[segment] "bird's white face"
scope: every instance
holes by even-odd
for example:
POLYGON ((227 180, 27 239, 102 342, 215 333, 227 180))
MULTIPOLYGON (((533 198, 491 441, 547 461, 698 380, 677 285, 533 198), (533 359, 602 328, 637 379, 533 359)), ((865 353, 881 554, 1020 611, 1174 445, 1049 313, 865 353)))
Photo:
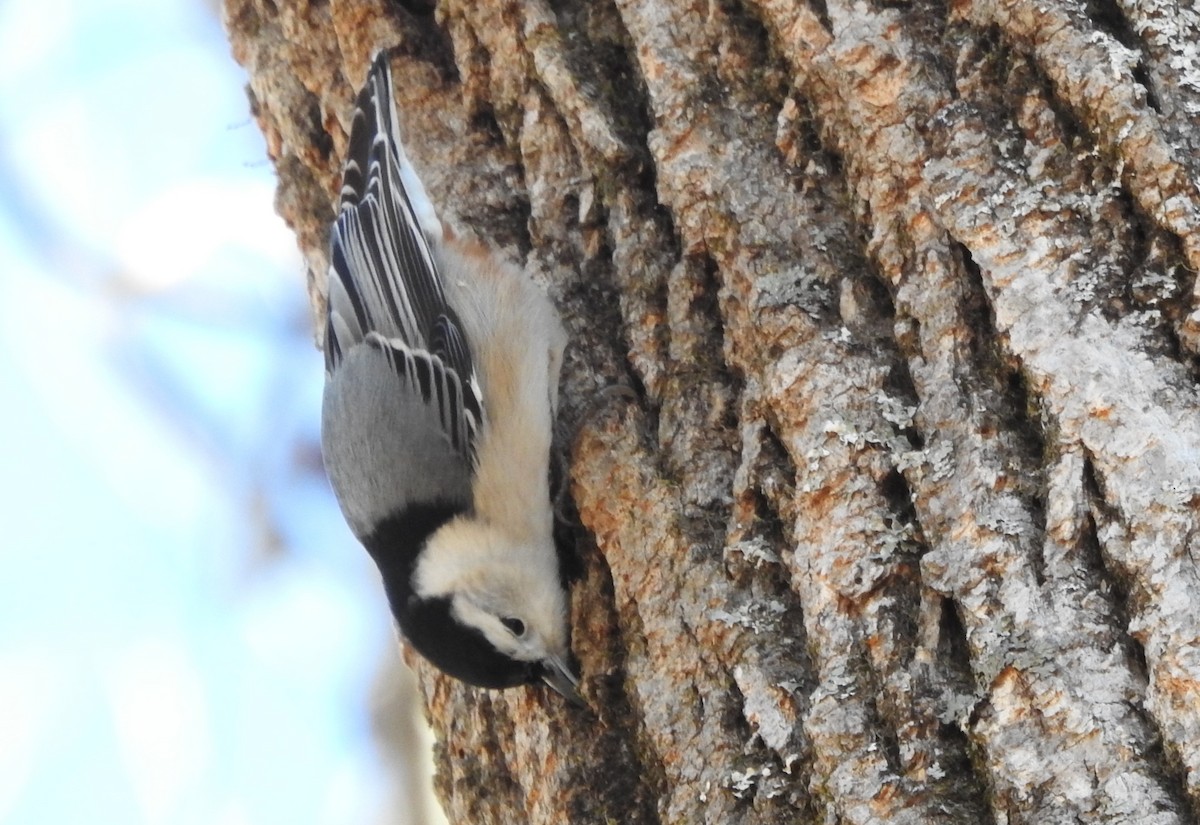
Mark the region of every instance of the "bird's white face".
MULTIPOLYGON (((423 651, 428 658, 441 657, 445 670, 455 658, 461 670, 472 666, 464 657, 473 656, 476 662, 491 661, 490 667, 513 675, 525 671, 532 681, 541 679, 574 702, 576 681, 568 665, 567 597, 559 578, 557 559, 552 544, 533 547, 512 541, 488 525, 461 518, 443 527, 430 539, 418 563, 414 579, 416 595, 425 602, 445 602, 449 609, 445 620, 469 633, 449 649, 423 651), (475 636, 487 649, 468 654, 465 638, 475 636), (506 667, 504 661, 519 667, 506 667)), ((476 677, 481 684, 486 673, 476 677)))
POLYGON ((578 681, 567 661, 569 653, 568 648, 565 594, 555 578, 554 587, 543 586, 532 591, 526 588, 536 582, 520 581, 524 576, 517 575, 508 586, 460 592, 451 598, 451 616, 465 627, 477 629, 491 647, 502 656, 512 661, 526 663, 534 677, 543 681, 573 704, 583 704, 578 692, 578 681), (520 593, 540 594, 536 597, 522 598, 520 593))
POLYGON ((452 596, 452 612, 459 621, 480 631, 492 646, 504 655, 520 661, 539 662, 554 657, 563 658, 566 654, 566 637, 565 597, 556 581, 552 589, 536 582, 525 583, 513 582, 506 586, 496 587, 497 582, 490 582, 488 587, 480 589, 474 587, 461 590, 452 596), (538 595, 534 597, 522 597, 521 592, 538 595))
POLYGON ((449 597, 455 617, 464 624, 477 629, 501 652, 524 661, 533 661, 551 655, 561 656, 566 654, 566 596, 559 578, 556 554, 548 536, 544 547, 511 541, 486 525, 460 518, 445 526, 434 535, 422 554, 416 573, 416 590, 422 598, 449 597))

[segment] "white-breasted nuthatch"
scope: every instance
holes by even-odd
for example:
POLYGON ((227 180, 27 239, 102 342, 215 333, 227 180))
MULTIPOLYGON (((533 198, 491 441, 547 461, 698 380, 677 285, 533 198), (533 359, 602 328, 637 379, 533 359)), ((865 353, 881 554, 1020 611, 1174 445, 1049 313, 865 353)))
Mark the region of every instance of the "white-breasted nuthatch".
POLYGON ((553 512, 549 497, 549 457, 566 333, 551 303, 524 271, 443 228, 400 143, 389 60, 380 52, 358 97, 343 175, 339 214, 332 230, 325 351, 326 375, 322 415, 322 446, 327 471, 346 521, 378 566, 394 618, 412 647, 441 670, 472 685, 494 688, 544 681, 567 698, 578 702, 577 682, 568 664, 567 600, 552 534, 553 512))

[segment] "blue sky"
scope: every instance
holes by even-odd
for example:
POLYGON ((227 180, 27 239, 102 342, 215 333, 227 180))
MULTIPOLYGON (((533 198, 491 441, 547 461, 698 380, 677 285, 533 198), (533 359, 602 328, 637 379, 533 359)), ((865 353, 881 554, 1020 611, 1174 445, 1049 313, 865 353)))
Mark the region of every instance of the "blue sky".
POLYGON ((0 6, 0 442, 0 558, 0 820, 9 825, 379 822, 393 809, 395 788, 372 738, 365 704, 383 660, 396 656, 375 574, 340 519, 317 460, 321 361, 312 343, 302 267, 292 236, 272 209, 274 178, 218 21, 199 0, 9 0, 0 6))

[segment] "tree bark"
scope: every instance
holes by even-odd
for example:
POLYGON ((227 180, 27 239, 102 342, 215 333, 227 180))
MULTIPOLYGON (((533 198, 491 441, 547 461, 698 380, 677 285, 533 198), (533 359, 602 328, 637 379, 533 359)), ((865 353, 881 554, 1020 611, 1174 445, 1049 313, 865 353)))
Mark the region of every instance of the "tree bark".
POLYGON ((478 691, 442 678, 412 655, 438 741, 438 793, 452 823, 1188 823, 1200 814, 1200 108, 1200 14, 1188 0, 678 0, 327 0, 225 0, 228 30, 279 177, 278 209, 295 229, 308 262, 315 332, 320 333, 328 235, 354 95, 375 49, 391 47, 406 145, 443 216, 528 266, 562 309, 572 338, 565 374, 563 423, 581 571, 573 590, 573 643, 593 711, 573 710, 544 690, 478 691))

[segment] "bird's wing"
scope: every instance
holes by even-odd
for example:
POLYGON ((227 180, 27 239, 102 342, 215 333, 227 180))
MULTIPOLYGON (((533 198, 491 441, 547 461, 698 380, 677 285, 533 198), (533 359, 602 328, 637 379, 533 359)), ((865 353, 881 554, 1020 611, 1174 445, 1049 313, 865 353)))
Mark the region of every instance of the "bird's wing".
POLYGON ((385 339, 377 333, 369 333, 364 343, 379 352, 409 394, 414 394, 436 416, 453 449, 462 456, 469 455, 476 436, 476 412, 467 406, 469 395, 458 373, 447 365, 441 357, 426 350, 413 349, 399 339, 385 339))
POLYGON ((417 507, 437 505, 447 518, 471 507, 472 465, 463 446, 471 436, 462 429, 462 388, 457 376, 438 357, 425 352, 414 353, 403 343, 370 332, 362 344, 349 349, 336 369, 326 376, 322 415, 322 450, 326 471, 346 518, 356 536, 365 541, 382 526, 417 507))
POLYGON ((445 423, 447 438, 466 455, 473 454, 474 441, 483 420, 483 405, 474 361, 459 319, 446 300, 431 243, 441 243, 442 226, 402 147, 393 99, 390 63, 382 52, 371 67, 354 114, 337 218, 332 231, 325 355, 327 372, 333 373, 351 348, 378 336, 377 346, 391 353, 390 363, 411 389, 437 408, 437 417, 445 423))

